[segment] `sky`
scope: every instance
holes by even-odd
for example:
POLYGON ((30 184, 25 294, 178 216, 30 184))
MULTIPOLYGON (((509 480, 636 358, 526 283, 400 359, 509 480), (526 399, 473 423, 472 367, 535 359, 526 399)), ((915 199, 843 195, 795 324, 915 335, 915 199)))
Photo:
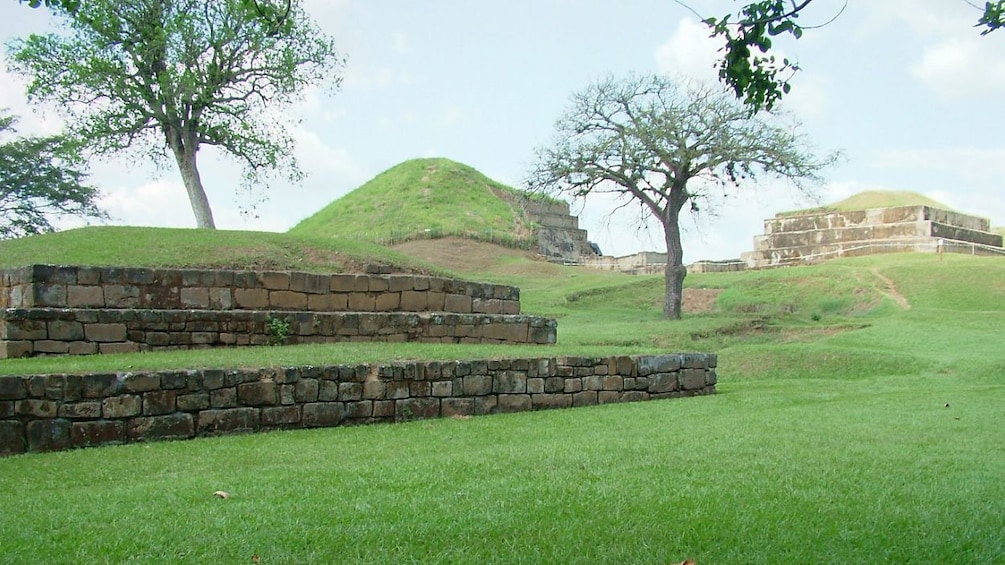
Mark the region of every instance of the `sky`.
MULTIPOLYGON (((714 82, 718 45, 697 17, 721 16, 744 5, 730 0, 527 0, 304 0, 305 7, 347 60, 338 90, 325 85, 310 89, 288 112, 298 160, 308 177, 298 185, 275 184, 252 215, 240 213, 255 199, 239 189, 240 171, 235 162, 211 149, 200 151, 200 170, 219 229, 283 231, 389 168, 413 157, 445 157, 472 166, 496 181, 520 188, 534 162, 536 150, 553 140, 555 122, 568 107, 571 94, 600 79, 637 74, 666 74, 714 82)), ((1005 226, 1005 143, 1001 135, 1005 128, 1005 29, 982 37, 974 25, 981 12, 964 0, 847 0, 815 0, 799 19, 803 26, 828 25, 806 30, 801 40, 779 39, 776 51, 801 65, 781 106, 815 152, 841 151, 839 164, 824 170, 817 203, 801 197, 782 181, 766 180, 745 187, 698 217, 683 217, 685 262, 736 258, 753 248, 753 236, 763 233, 763 221, 778 212, 832 202, 865 190, 909 190, 928 196, 956 210, 989 218, 994 226, 1005 226)), ((195 227, 195 221, 178 172, 170 160, 159 166, 124 156, 91 163, 91 181, 104 193, 100 202, 118 225, 195 227)), ((571 203, 582 227, 607 255, 621 256, 644 250, 665 251, 659 226, 639 227, 631 214, 610 214, 618 203, 599 197, 571 203)), ((22 117, 17 129, 23 134, 56 134, 63 128, 58 112, 26 103, 24 79, 7 72, 5 48, 0 76, 0 106, 22 117)), ((61 31, 47 11, 7 0, 0 4, 0 37, 5 42, 29 34, 61 31)))

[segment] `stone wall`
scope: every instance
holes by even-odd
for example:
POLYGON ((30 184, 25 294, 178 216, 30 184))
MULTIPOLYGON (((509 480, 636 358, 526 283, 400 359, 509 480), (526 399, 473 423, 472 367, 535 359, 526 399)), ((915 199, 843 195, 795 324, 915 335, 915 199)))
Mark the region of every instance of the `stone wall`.
POLYGON ((582 358, 575 357, 441 362, 401 362, 389 364, 242 370, 205 370, 69 375, 0 376, 0 455, 59 450, 80 447, 285 429, 400 421, 409 419, 478 415, 712 394, 717 380, 715 354, 670 354, 653 356, 582 358))
POLYGON ((989 232, 991 223, 987 219, 925 206, 905 206, 854 211, 824 212, 795 216, 780 215, 764 221, 764 234, 754 238, 754 251, 742 253, 742 258, 750 268, 768 267, 820 261, 840 256, 906 251, 936 251, 939 240, 943 241, 943 250, 953 252, 964 247, 976 254, 998 254, 1002 252, 1002 235, 989 232))
POLYGON ((233 271, 107 268, 37 265, 0 272, 0 358, 48 354, 83 354, 266 344, 277 337, 268 324, 272 318, 290 324, 286 343, 354 341, 413 341, 459 343, 556 343, 557 323, 551 319, 520 315, 519 288, 426 276, 233 271))

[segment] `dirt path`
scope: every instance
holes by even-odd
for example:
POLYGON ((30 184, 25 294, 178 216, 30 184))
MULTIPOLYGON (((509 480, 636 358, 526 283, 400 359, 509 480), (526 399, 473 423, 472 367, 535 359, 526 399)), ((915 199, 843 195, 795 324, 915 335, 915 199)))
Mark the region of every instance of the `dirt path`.
POLYGON ((893 281, 879 272, 878 268, 872 268, 871 272, 884 283, 886 290, 885 292, 880 290, 881 293, 897 302, 903 309, 910 309, 910 304, 906 298, 897 289, 893 281))

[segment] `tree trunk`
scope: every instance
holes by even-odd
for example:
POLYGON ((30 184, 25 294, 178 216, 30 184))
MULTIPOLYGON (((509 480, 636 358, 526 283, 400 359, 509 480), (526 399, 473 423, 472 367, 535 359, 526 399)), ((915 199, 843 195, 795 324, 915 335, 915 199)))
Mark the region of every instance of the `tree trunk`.
POLYGON ((663 314, 666 319, 680 319, 682 311, 683 283, 687 271, 683 265, 683 255, 677 213, 664 214, 663 224, 667 253, 667 261, 665 269, 665 296, 663 314))
POLYGON ((179 133, 167 133, 168 141, 174 155, 195 216, 198 228, 216 229, 213 216, 207 196, 203 187, 197 166, 196 157, 197 145, 191 137, 184 141, 179 133))

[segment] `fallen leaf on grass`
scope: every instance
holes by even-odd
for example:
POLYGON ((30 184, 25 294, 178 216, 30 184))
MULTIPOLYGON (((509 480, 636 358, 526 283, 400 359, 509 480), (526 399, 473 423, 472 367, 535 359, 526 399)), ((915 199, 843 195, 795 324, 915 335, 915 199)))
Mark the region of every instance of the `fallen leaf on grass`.
POLYGON ((260 563, 260 558, 258 554, 253 554, 251 559, 253 563, 260 563))
POLYGON ((229 492, 223 491, 214 491, 213 496, 223 499, 228 499, 230 496, 229 492))
POLYGON ((459 420, 467 420, 471 419, 471 415, 454 414, 456 415, 451 416, 452 419, 459 420))
POLYGON ((696 565, 696 561, 689 559, 686 560, 672 565, 696 565))

